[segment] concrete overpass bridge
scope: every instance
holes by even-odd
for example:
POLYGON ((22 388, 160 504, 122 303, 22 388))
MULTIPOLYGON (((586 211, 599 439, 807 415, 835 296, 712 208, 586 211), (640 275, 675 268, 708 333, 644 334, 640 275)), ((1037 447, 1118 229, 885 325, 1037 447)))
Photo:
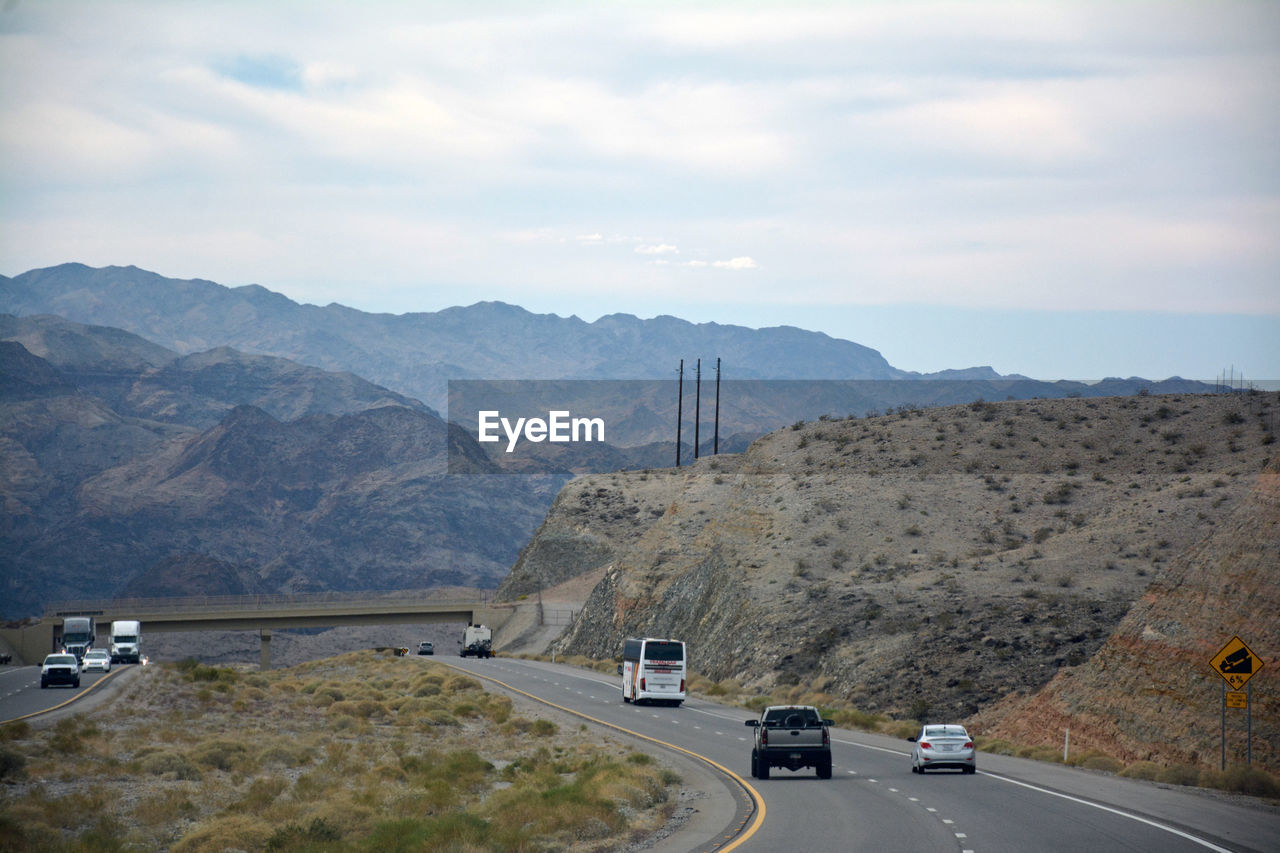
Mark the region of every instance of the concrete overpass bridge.
POLYGON ((216 630, 258 631, 261 642, 261 667, 270 669, 270 634, 275 629, 452 622, 481 623, 495 628, 505 623, 515 611, 515 605, 491 602, 488 592, 471 590, 463 591, 420 590, 384 592, 361 592, 173 598, 145 598, 57 602, 47 606, 44 616, 33 624, 0 629, 0 636, 24 663, 35 664, 60 644, 63 619, 74 616, 93 616, 96 622, 99 648, 104 646, 112 620, 140 620, 144 637, 150 633, 216 630))

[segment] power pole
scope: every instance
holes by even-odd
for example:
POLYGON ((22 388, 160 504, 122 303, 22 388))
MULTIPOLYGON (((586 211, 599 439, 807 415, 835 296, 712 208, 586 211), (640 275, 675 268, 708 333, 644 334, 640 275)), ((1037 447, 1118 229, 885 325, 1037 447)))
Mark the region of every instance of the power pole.
POLYGON ((699 457, 700 416, 700 358, 696 361, 695 384, 695 426, 694 457, 696 461, 699 457))
POLYGON ((677 415, 676 456, 675 463, 676 467, 680 467, 681 463, 681 431, 682 409, 683 381, 683 360, 681 358, 678 373, 678 398, 677 415))
POLYGON ((716 408, 714 425, 713 444, 713 455, 718 455, 718 438, 719 416, 720 388, 721 369, 719 356, 717 357, 716 368, 716 408))

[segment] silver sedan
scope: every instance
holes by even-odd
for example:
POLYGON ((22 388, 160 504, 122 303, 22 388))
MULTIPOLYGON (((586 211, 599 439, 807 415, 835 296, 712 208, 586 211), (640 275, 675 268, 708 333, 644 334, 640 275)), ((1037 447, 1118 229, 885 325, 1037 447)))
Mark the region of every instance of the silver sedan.
POLYGON ((956 724, 924 725, 919 735, 907 739, 914 743, 911 755, 911 772, 922 774, 931 769, 942 768, 956 768, 967 774, 976 773, 975 745, 964 727, 956 724))

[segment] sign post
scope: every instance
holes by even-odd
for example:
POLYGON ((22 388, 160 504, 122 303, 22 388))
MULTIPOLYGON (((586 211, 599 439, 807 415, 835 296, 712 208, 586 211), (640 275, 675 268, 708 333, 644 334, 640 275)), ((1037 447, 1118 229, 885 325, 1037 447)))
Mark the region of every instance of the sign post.
POLYGON ((1247 684, 1253 676, 1264 667, 1264 663, 1238 636, 1234 636, 1211 660, 1210 664, 1223 679, 1221 707, 1221 769, 1225 771, 1226 757, 1225 734, 1226 708, 1242 708, 1246 710, 1247 728, 1247 761, 1251 765, 1252 744, 1251 707, 1251 685, 1247 684), (1240 692, 1241 688, 1245 688, 1245 692, 1240 692))

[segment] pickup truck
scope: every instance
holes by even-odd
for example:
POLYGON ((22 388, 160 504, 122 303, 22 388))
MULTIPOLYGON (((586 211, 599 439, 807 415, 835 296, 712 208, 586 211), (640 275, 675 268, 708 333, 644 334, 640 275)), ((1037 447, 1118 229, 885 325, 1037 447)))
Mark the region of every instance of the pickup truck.
POLYGON ((759 718, 747 720, 744 725, 756 729, 751 758, 751 776, 763 780, 768 780, 771 767, 785 767, 793 771, 806 767, 814 767, 819 779, 831 779, 832 767, 829 727, 833 724, 831 720, 823 719, 816 707, 792 705, 765 707, 759 718))

